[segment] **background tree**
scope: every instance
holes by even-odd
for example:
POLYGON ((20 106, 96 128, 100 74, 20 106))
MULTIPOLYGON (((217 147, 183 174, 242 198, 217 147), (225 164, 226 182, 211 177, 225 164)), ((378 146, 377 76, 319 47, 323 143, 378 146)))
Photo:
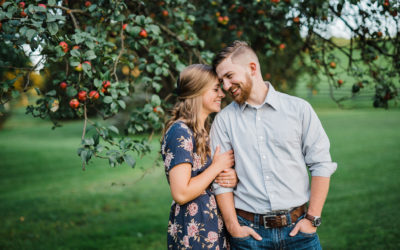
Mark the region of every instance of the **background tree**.
MULTIPOLYGON (((174 102, 171 93, 176 85, 176 76, 185 66, 194 63, 210 63, 214 52, 236 39, 249 41, 258 54, 262 62, 264 78, 271 81, 279 90, 290 91, 295 87, 298 77, 305 73, 311 73, 315 78, 309 88, 315 88, 320 71, 327 76, 331 91, 331 96, 338 104, 368 88, 375 88, 374 107, 387 107, 390 100, 396 100, 399 81, 400 63, 398 2, 385 0, 373 1, 329 1, 311 0, 307 1, 273 0, 236 1, 230 0, 198 1, 173 0, 157 1, 123 1, 111 0, 89 1, 57 0, 41 1, 8 1, 2 0, 0 12, 0 36, 5 48, 14 56, 1 56, 0 67, 3 71, 12 68, 25 79, 24 89, 33 88, 29 75, 41 68, 41 72, 48 72, 45 86, 36 89, 41 96, 34 105, 27 108, 27 113, 37 117, 51 119, 57 127, 60 120, 76 118, 83 119, 82 144, 78 151, 84 167, 93 156, 107 159, 112 167, 123 162, 133 167, 135 162, 132 152, 143 154, 149 151, 147 140, 129 136, 147 132, 160 131, 165 114, 164 110, 174 102), (351 34, 349 44, 339 45, 327 37, 329 24, 341 19, 351 34), (121 135, 119 128, 90 119, 91 115, 97 115, 105 120, 125 112, 129 103, 134 103, 121 135), (335 97, 335 90, 344 84, 352 84, 352 92, 347 96, 335 97), (30 53, 41 55, 40 60, 30 67, 26 64, 30 53), (353 83, 345 82, 339 77, 344 73, 353 76, 353 83)), ((17 96, 15 80, 11 79, 6 81, 3 73, 0 85, 1 102, 0 113, 11 98, 17 96)))

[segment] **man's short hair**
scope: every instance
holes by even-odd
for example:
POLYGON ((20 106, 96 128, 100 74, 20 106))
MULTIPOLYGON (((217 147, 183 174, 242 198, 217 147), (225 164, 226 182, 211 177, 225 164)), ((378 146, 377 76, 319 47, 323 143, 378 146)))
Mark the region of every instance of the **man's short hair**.
POLYGON ((256 58, 258 63, 258 58, 256 54, 252 48, 246 42, 237 40, 230 45, 221 50, 215 57, 212 62, 213 70, 216 71, 217 66, 224 60, 227 58, 231 57, 233 62, 234 58, 245 53, 249 53, 256 58))

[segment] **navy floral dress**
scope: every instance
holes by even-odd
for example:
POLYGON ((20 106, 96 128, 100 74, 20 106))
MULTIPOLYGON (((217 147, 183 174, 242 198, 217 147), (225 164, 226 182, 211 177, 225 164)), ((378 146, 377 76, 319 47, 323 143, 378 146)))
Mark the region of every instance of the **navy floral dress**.
MULTIPOLYGON (((228 247, 225 230, 222 218, 217 207, 216 200, 209 187, 197 198, 183 205, 180 205, 173 201, 171 207, 168 228, 167 240, 168 244, 168 249, 227 249, 228 247)), ((164 163, 166 176, 169 183, 169 171, 175 166, 182 163, 190 163, 192 167, 191 177, 195 177, 205 170, 211 163, 210 157, 207 157, 207 162, 202 165, 200 156, 196 154, 196 148, 195 141, 192 130, 186 124, 181 121, 176 121, 169 129, 165 135, 162 144, 161 151, 164 163)))

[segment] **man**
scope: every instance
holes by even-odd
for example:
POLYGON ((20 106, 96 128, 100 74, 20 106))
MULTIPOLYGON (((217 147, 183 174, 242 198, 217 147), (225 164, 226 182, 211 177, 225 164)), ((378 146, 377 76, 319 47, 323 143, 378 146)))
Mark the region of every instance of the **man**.
POLYGON ((214 120, 210 134, 212 150, 219 144, 222 152, 233 148, 235 156, 235 169, 239 178, 239 182, 235 190, 221 187, 217 184, 213 184, 219 207, 222 213, 225 224, 231 236, 231 249, 321 249, 316 231, 321 222, 321 215, 328 191, 330 178, 337 166, 332 162, 329 151, 330 142, 317 116, 311 106, 302 99, 277 92, 270 83, 263 80, 257 55, 245 42, 237 41, 225 48, 214 59, 213 66, 224 88, 235 100, 220 112, 214 120), (307 166, 311 174, 311 189, 308 175, 307 166))

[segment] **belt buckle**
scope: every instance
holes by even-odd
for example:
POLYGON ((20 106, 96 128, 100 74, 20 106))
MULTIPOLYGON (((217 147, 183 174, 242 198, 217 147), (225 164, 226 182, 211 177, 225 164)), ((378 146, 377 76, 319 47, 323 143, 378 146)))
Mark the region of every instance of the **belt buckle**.
POLYGON ((280 217, 281 221, 281 223, 280 227, 286 226, 288 225, 287 222, 286 214, 280 214, 278 215, 264 215, 262 216, 263 220, 264 228, 272 228, 268 226, 267 227, 268 221, 266 221, 270 218, 274 219, 275 221, 277 217, 280 217))
POLYGON ((277 216, 273 215, 263 215, 262 218, 263 218, 264 228, 271 228, 267 226, 268 220, 267 222, 268 218, 274 218, 277 216))

